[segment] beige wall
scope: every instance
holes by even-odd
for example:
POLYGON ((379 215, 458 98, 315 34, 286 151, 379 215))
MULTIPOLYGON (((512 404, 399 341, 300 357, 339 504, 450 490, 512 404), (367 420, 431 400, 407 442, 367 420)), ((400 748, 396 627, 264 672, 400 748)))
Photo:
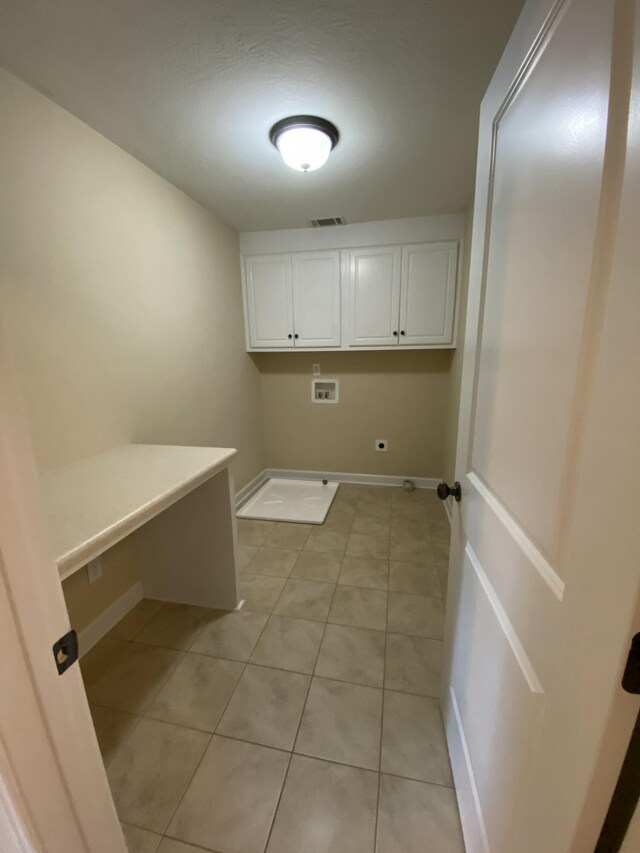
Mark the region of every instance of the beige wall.
POLYGON ((265 452, 267 467, 325 471, 435 477, 442 477, 447 440, 452 350, 433 351, 257 354, 252 356, 261 373, 265 452), (311 403, 312 363, 320 363, 323 376, 340 379, 340 401, 336 406, 311 403), (384 454, 373 449, 377 437, 389 440, 389 450, 384 454))
MULTIPOLYGON (((124 152, 52 102, 0 70, 0 319, 5 327, 29 421, 38 466, 49 469, 130 441, 238 447, 235 484, 240 487, 264 468, 259 375, 250 357, 245 353, 237 233, 124 152)), ((64 583, 64 588, 73 626, 81 629, 138 580, 130 544, 125 541, 104 556, 102 578, 89 587, 83 570, 64 583)))
POLYGON ((259 375, 244 346, 237 233, 130 156, 30 87, 0 70, 0 310, 26 405, 38 466, 49 469, 130 441, 233 446, 240 450, 234 473, 240 487, 263 468, 259 375))

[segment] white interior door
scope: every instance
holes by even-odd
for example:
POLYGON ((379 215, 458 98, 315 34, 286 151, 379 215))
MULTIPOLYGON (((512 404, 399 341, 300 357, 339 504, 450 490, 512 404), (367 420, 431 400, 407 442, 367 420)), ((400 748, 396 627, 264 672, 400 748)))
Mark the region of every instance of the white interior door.
POLYGON ((77 662, 59 676, 51 647, 70 627, 58 572, 53 557, 41 509, 34 461, 12 376, 0 325, 0 539, 0 645, 2 649, 0 680, 0 850, 7 853, 123 853, 127 850, 113 804, 77 662))
POLYGON ((340 260, 338 251, 325 252, 297 253, 292 256, 292 268, 295 341, 295 347, 336 347, 340 345, 340 260))
POLYGON ((400 267, 401 254, 399 246, 354 250, 350 251, 349 273, 351 332, 350 346, 388 346, 397 344, 399 335, 400 267))
POLYGON ((403 246, 402 251, 401 294, 400 311, 400 345, 439 345, 452 343, 453 336, 458 246, 456 241, 403 246))
POLYGON ((633 2, 604 3, 599 0, 529 0, 482 104, 467 331, 456 472, 462 486, 462 502, 455 505, 447 618, 444 714, 468 850, 498 853, 583 853, 593 850, 625 750, 605 748, 614 715, 624 744, 638 711, 639 697, 623 693, 620 679, 634 625, 640 582, 640 402, 637 377, 640 364, 640 149, 640 94, 638 28, 633 2))
POLYGON ((291 255, 265 255, 245 257, 245 282, 247 299, 248 325, 251 346, 259 348, 281 348, 294 346, 293 301, 291 263, 291 255))

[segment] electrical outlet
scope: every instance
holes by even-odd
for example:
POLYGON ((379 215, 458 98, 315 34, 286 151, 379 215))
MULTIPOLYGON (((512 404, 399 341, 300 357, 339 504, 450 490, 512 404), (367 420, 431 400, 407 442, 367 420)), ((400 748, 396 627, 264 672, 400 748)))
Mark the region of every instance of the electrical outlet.
POLYGON ((320 364, 316 363, 315 362, 312 366, 312 372, 313 376, 320 376, 321 374, 320 364))
POLYGON ((375 439, 375 450, 381 452, 386 452, 388 449, 388 440, 384 439, 375 439))
POLYGON ((92 584, 98 580, 102 575, 102 570, 101 561, 99 557, 97 557, 89 562, 87 565, 87 575, 89 584, 92 584))

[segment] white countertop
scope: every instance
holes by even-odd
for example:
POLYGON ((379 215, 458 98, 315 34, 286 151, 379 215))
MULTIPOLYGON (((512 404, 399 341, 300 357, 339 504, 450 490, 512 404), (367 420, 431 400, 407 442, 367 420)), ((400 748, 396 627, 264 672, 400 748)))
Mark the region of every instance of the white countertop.
POLYGON ((228 466, 237 453, 235 449, 224 448, 130 444, 43 474, 41 481, 41 491, 61 581, 168 507, 228 466))

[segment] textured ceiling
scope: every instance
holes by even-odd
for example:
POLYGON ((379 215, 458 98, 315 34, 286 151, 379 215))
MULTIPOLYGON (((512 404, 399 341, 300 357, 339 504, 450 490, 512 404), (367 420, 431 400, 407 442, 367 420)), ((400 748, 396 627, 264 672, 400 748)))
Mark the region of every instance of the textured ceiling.
POLYGON ((0 64, 38 89, 241 230, 302 227, 310 218, 341 215, 351 222, 464 211, 473 191, 478 107, 522 4, 520 0, 221 0, 0 0, 0 64), (325 167, 311 174, 297 173, 286 167, 268 140, 268 130, 276 120, 293 113, 319 114, 336 123, 342 138, 325 167))

